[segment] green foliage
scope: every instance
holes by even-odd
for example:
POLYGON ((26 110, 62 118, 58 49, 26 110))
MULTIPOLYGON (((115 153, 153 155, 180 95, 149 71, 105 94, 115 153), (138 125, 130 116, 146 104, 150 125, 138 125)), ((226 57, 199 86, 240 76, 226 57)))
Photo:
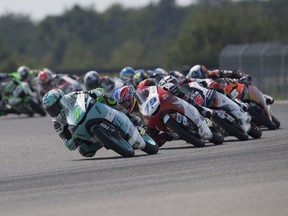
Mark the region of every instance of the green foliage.
POLYGON ((261 4, 253 4, 248 2, 244 3, 230 3, 225 1, 222 5, 217 4, 217 9, 209 3, 192 8, 191 13, 178 37, 176 42, 170 51, 167 59, 170 66, 173 67, 188 64, 192 65, 200 63, 214 67, 218 65, 218 56, 221 50, 226 44, 249 43, 262 41, 276 40, 280 37, 276 28, 277 20, 266 13, 261 4))
POLYGON ((77 70, 88 68, 121 68, 129 64, 136 68, 142 66, 159 66, 173 69, 187 64, 191 65, 201 63, 212 67, 218 65, 218 56, 221 49, 228 43, 244 43, 277 40, 285 41, 288 37, 287 22, 288 2, 283 0, 233 2, 228 0, 201 0, 197 4, 185 7, 179 7, 175 4, 175 0, 163 0, 139 9, 126 9, 117 3, 102 13, 98 13, 92 7, 84 8, 76 5, 59 16, 49 16, 38 23, 33 23, 28 16, 10 14, 0 17, 0 71, 13 71, 20 65, 26 65, 37 68, 47 67, 63 71, 77 70))

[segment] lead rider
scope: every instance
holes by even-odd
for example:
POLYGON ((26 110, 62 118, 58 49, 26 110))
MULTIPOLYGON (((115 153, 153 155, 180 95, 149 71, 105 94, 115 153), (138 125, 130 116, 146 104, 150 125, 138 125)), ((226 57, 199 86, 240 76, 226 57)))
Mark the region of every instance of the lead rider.
POLYGON ((80 154, 85 157, 93 157, 98 150, 103 147, 103 144, 99 142, 93 142, 72 137, 72 135, 68 128, 68 124, 66 118, 66 116, 69 110, 64 110, 70 107, 69 105, 74 104, 78 94, 84 94, 91 97, 100 102, 104 103, 112 108, 122 112, 127 115, 133 124, 137 124, 141 120, 136 117, 129 114, 127 110, 122 107, 112 98, 107 95, 104 91, 104 89, 100 88, 88 91, 83 91, 73 92, 66 95, 64 93, 61 89, 53 89, 44 95, 43 100, 43 107, 52 118, 52 121, 54 125, 54 128, 59 135, 62 140, 67 148, 72 151, 78 149, 80 154))

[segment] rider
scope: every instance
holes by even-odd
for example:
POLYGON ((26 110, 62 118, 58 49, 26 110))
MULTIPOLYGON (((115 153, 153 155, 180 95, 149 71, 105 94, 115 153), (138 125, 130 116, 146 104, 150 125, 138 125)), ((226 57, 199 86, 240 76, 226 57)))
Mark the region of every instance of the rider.
POLYGON ((119 76, 119 77, 123 83, 123 86, 133 86, 134 88, 133 81, 133 77, 135 73, 135 72, 134 68, 130 67, 131 66, 127 66, 125 67, 120 71, 119 76))
POLYGON ((128 111, 122 107, 112 98, 108 96, 102 88, 97 88, 96 90, 72 92, 65 95, 61 89, 53 89, 46 93, 43 99, 43 107, 52 118, 52 122, 54 123, 54 128, 61 138, 68 149, 72 151, 78 148, 80 154, 85 157, 93 157, 97 151, 104 146, 99 142, 96 143, 81 139, 72 137, 72 134, 69 130, 67 121, 66 116, 69 111, 69 104, 73 104, 79 94, 89 95, 99 102, 104 103, 112 108, 122 112, 128 116, 132 123, 136 124, 138 119, 135 119, 134 116, 130 115, 128 111))
POLYGON ((178 80, 182 80, 186 78, 185 77, 180 71, 175 70, 171 70, 170 72, 169 70, 169 75, 176 77, 178 80))
POLYGON ((224 93, 224 89, 227 85, 227 81, 223 80, 222 78, 232 78, 238 79, 242 77, 244 73, 242 71, 238 70, 233 70, 235 71, 229 70, 223 70, 217 69, 213 70, 209 70, 203 65, 194 65, 186 76, 186 78, 202 79, 206 79, 204 83, 203 81, 202 84, 206 83, 207 87, 216 89, 224 93))
POLYGON ((19 74, 21 82, 22 81, 26 81, 26 83, 29 79, 30 81, 30 69, 29 67, 22 65, 24 66, 20 66, 17 70, 18 75, 19 74))
POLYGON ((164 76, 168 75, 168 72, 164 69, 159 67, 157 68, 156 68, 152 70, 148 70, 149 79, 150 78, 151 78, 155 80, 156 84, 158 84, 158 83, 164 76))
POLYGON ((106 92, 110 92, 114 89, 115 85, 115 81, 111 78, 107 76, 100 77, 99 73, 97 71, 93 70, 90 71, 89 71, 84 75, 84 79, 83 79, 86 90, 90 90, 98 88, 104 88, 106 92))
MULTIPOLYGON (((186 77, 187 78, 205 79, 207 86, 223 93, 229 94, 231 92, 237 87, 237 84, 231 85, 227 85, 227 81, 222 78, 228 78, 235 79, 239 82, 242 83, 251 84, 252 78, 249 74, 245 74, 243 71, 239 70, 223 70, 217 69, 213 70, 209 70, 203 65, 194 65, 190 70, 186 77)), ((273 104, 274 100, 271 96, 263 94, 266 100, 267 105, 268 104, 273 104)))
POLYGON ((83 89, 79 82, 72 78, 67 75, 61 74, 57 74, 53 73, 50 69, 46 68, 45 68, 39 72, 37 76, 38 81, 37 92, 39 99, 41 100, 46 93, 50 90, 54 88, 60 88, 66 94, 75 91, 79 91, 83 90, 83 89))
MULTIPOLYGON (((122 88, 116 89, 113 95, 116 100, 117 100, 119 104, 129 111, 129 112, 134 114, 136 116, 141 116, 137 102, 135 94, 135 90, 133 87, 129 86, 123 86, 122 88)), ((166 133, 161 133, 157 130, 153 128, 147 128, 146 131, 152 138, 157 144, 160 148, 165 142, 173 140, 173 137, 172 137, 166 133)), ((149 78, 140 82, 138 86, 138 89, 142 90, 144 88, 148 86, 152 86, 156 85, 155 79, 149 78)))
POLYGON ((7 92, 6 86, 7 88, 7 83, 14 82, 18 84, 18 78, 15 77, 15 73, 10 74, 8 73, 0 73, 0 116, 2 116, 6 115, 10 113, 15 114, 21 114, 11 106, 10 106, 8 101, 7 96, 12 96, 12 92, 7 92))
POLYGON ((36 91, 36 82, 37 70, 32 70, 28 67, 24 65, 22 66, 20 66, 17 70, 18 75, 19 73, 19 77, 20 81, 25 82, 27 82, 31 90, 34 92, 36 91))
POLYGON ((212 113, 207 113, 207 110, 203 110, 202 106, 209 108, 220 108, 224 110, 228 110, 230 112, 241 122, 242 122, 241 127, 246 133, 249 129, 249 125, 247 123, 251 118, 247 115, 242 115, 243 112, 240 107, 233 101, 227 97, 223 94, 219 93, 212 89, 208 89, 201 84, 201 82, 197 82, 197 79, 187 78, 181 81, 177 80, 174 76, 169 75, 160 80, 159 85, 164 89, 172 94, 181 98, 187 101, 191 104, 195 106, 205 117, 210 118, 212 115, 212 113), (189 87, 182 86, 185 84, 188 84, 190 83, 189 87))
POLYGON ((137 70, 136 70, 134 75, 133 78, 133 84, 136 89, 138 85, 142 80, 144 80, 148 78, 148 73, 143 69, 139 69, 137 70))

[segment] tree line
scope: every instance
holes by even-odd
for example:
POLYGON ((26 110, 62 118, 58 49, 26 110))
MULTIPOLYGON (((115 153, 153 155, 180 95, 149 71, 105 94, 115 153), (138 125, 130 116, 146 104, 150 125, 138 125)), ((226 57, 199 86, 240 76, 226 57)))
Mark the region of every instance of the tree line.
POLYGON ((218 67, 219 53, 226 44, 232 44, 277 41, 287 42, 288 36, 288 0, 269 0, 263 1, 257 0, 243 1, 221 0, 200 0, 196 3, 185 7, 179 7, 174 0, 161 0, 157 3, 153 3, 139 9, 127 9, 119 4, 115 4, 102 13, 98 12, 93 8, 87 8, 76 5, 58 16, 48 16, 38 22, 33 22, 28 15, 16 14, 7 14, 0 17, 0 72, 16 70, 19 65, 26 65, 32 68, 48 67, 56 71, 74 71, 78 70, 120 68, 128 65, 136 68, 143 67, 162 67, 170 69, 179 69, 184 65, 204 64, 210 67, 218 67))

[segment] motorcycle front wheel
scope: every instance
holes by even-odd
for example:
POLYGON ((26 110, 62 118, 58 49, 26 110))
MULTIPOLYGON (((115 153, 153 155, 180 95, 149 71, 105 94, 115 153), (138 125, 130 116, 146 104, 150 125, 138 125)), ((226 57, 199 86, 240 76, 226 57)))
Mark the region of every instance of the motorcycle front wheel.
POLYGON ((234 136, 240 140, 243 141, 248 140, 249 138, 248 134, 243 133, 241 130, 233 125, 230 124, 216 114, 212 117, 212 120, 226 131, 227 131, 230 136, 234 136))
POLYGON ((110 123, 105 121, 99 124, 93 126, 91 131, 94 137, 100 140, 101 144, 102 142, 103 144, 106 149, 110 149, 123 156, 124 157, 132 157, 135 155, 135 151, 131 145, 122 137, 120 132, 119 132, 115 126, 110 123))
POLYGON ((260 138, 262 136, 262 132, 258 126, 254 123, 251 121, 251 128, 248 134, 250 136, 256 139, 260 138))
POLYGON ((184 140, 189 143, 190 143, 196 147, 204 147, 205 145, 205 140, 201 139, 199 135, 195 133, 195 135, 190 132, 189 132, 180 126, 175 120, 170 117, 166 123, 168 129, 177 134, 184 140), (199 138, 197 137, 195 136, 199 136, 199 138))
POLYGON ((145 133, 145 134, 142 135, 143 140, 144 140, 146 145, 144 146, 146 147, 141 150, 145 152, 148 154, 157 154, 158 150, 159 152, 159 147, 156 143, 150 136, 145 133))

